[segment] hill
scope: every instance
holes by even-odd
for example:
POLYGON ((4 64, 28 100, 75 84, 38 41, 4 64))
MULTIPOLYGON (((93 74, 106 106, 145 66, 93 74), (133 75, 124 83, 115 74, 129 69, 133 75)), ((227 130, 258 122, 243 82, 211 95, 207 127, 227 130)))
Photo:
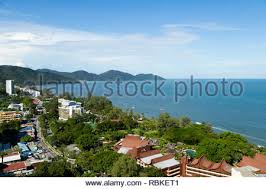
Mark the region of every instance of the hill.
POLYGON ((15 66, 10 66, 2 65, 4 66, 0 66, 0 80, 1 82, 5 82, 5 80, 12 79, 10 80, 15 80, 15 83, 19 84, 23 84, 26 82, 32 82, 32 81, 36 82, 40 80, 40 76, 42 76, 44 82, 45 81, 64 81, 73 79, 51 72, 43 72, 43 73, 33 69, 15 66))
MULTIPOLYGON (((49 81, 75 81, 79 80, 94 81, 113 81, 117 79, 118 78, 121 80, 126 81, 131 80, 133 81, 152 80, 154 79, 155 75, 151 74, 139 74, 135 76, 131 74, 124 72, 113 70, 108 71, 101 74, 99 74, 89 73, 83 70, 79 70, 74 72, 61 72, 53 70, 47 69, 41 69, 35 70, 28 68, 20 67, 16 66, 12 66, 2 65, 4 66, 0 66, 0 82, 4 82, 5 80, 10 79, 14 80, 18 84, 22 84, 28 81, 39 81, 41 75, 42 77, 44 82, 49 81)), ((162 77, 156 76, 160 80, 164 80, 162 77)))
POLYGON ((81 70, 73 72, 59 72, 54 70, 44 69, 40 69, 36 71, 38 71, 44 73, 55 73, 59 75, 77 80, 97 81, 113 81, 119 78, 120 80, 127 81, 131 80, 134 81, 153 80, 155 76, 160 80, 165 80, 162 77, 152 74, 139 74, 135 76, 131 74, 128 73, 115 70, 110 70, 100 74, 89 73, 83 70, 81 70))

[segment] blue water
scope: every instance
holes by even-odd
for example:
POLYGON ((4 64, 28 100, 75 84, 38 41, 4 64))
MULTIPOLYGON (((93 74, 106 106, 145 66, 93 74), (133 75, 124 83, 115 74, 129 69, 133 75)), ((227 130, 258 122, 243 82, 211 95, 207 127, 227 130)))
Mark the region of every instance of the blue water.
MULTIPOLYGON (((109 97, 108 98, 112 101, 114 105, 118 106, 124 109, 132 109, 137 112, 142 113, 150 117, 157 116, 162 112, 167 112, 176 117, 183 116, 189 116, 193 121, 202 122, 207 122, 211 123, 215 131, 230 131, 241 134, 247 138, 252 142, 261 145, 266 145, 266 80, 238 80, 242 85, 244 89, 241 96, 224 96, 222 93, 222 88, 219 84, 221 80, 211 80, 216 82, 218 86, 218 94, 215 96, 209 96, 203 91, 202 97, 199 94, 199 88, 194 86, 194 96, 190 95, 191 88, 189 80, 183 80, 188 86, 188 94, 179 98, 178 102, 175 101, 175 93, 176 89, 174 83, 180 80, 167 80, 161 89, 165 93, 164 97, 160 93, 155 97, 154 90, 154 84, 144 87, 144 92, 153 92, 152 96, 144 96, 140 94, 140 86, 142 82, 137 82, 138 91, 137 95, 130 97, 132 96, 125 95, 125 85, 122 85, 120 91, 123 96, 118 96, 116 86, 110 84, 116 93, 109 97)), ((104 88, 104 82, 97 82, 93 95, 103 95, 110 92, 108 89, 104 88)), ((74 94, 79 97, 80 93, 79 86, 74 86, 74 94)), ((128 87, 130 93, 134 92, 134 87, 131 83, 128 87)), ((232 88, 235 93, 241 92, 238 86, 232 88)), ((87 94, 87 89, 83 86, 82 96, 87 94)), ((203 88, 208 80, 199 80, 202 84, 203 88)), ((210 92, 214 92, 214 88, 210 84, 209 89, 210 92)), ((227 95, 229 92, 229 85, 225 89, 227 95)), ((180 87, 178 91, 182 93, 184 88, 180 87)), ((58 93, 62 93, 61 85, 58 93)), ((66 91, 70 91, 70 87, 66 87, 66 91)), ((92 87, 92 82, 89 82, 89 87, 92 87)), ((46 88, 52 88, 49 84, 46 88)), ((230 80, 229 83, 234 81, 230 80)))

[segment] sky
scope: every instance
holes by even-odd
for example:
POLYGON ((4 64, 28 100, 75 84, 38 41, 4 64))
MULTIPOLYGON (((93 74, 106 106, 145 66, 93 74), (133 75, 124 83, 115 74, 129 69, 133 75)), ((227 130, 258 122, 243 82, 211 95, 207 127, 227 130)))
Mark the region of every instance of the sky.
POLYGON ((221 1, 215 0, 102 0, 44 0, 40 1, 32 0, 0 0, 0 65, 17 65, 34 69, 45 68, 71 72, 78 70, 84 70, 94 73, 100 73, 110 70, 119 70, 134 74, 143 73, 153 73, 168 78, 188 78, 192 75, 198 78, 266 78, 266 0, 225 0, 221 1))

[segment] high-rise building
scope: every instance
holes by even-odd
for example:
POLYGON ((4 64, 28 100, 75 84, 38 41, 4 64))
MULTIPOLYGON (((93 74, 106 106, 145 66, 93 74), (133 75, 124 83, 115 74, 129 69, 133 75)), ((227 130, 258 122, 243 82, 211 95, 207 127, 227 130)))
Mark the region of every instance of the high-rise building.
POLYGON ((10 95, 14 94, 14 85, 13 80, 6 80, 6 93, 10 95))

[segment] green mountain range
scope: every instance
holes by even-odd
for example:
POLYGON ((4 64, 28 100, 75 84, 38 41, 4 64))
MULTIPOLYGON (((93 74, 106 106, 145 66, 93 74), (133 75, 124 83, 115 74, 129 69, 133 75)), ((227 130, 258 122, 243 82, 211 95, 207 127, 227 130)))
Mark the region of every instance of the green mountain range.
MULTIPOLYGON (((4 82, 6 80, 10 79, 15 80, 15 82, 19 84, 23 84, 28 81, 35 81, 35 82, 40 80, 40 76, 42 76, 44 82, 49 81, 76 81, 80 80, 93 81, 113 81, 117 79, 118 78, 123 81, 135 81, 152 80, 154 79, 156 75, 150 74, 142 74, 134 75, 120 71, 112 70, 99 74, 89 73, 83 70, 81 70, 73 72, 61 72, 53 70, 47 69, 41 69, 35 70, 28 68, 20 67, 16 66, 12 66, 2 65, 4 66, 0 66, 0 82, 4 82)), ((157 76, 158 81, 159 80, 164 80, 164 78, 157 76)))

